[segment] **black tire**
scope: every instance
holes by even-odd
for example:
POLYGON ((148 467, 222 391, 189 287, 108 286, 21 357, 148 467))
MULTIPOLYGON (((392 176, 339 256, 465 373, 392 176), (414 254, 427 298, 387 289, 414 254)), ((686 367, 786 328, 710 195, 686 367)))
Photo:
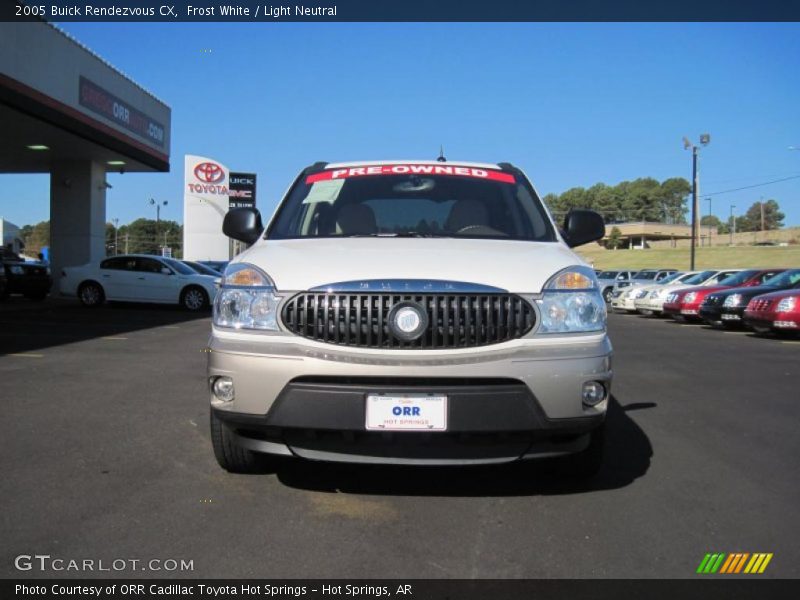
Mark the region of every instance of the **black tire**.
POLYGON ((561 469, 564 474, 575 479, 590 479, 595 477, 601 470, 604 458, 605 448, 605 422, 591 432, 589 445, 582 451, 563 458, 561 469))
POLYGON ((81 284, 78 289, 78 297, 81 303, 86 307, 95 308, 103 304, 105 297, 104 291, 102 287, 99 283, 92 281, 88 281, 81 284))
POLYGON ((192 285, 194 286, 187 286, 182 292, 180 298, 180 304, 184 309, 195 312, 207 309, 209 305, 209 298, 207 293, 202 287, 192 285))
POLYGON ((243 448, 237 444, 235 436, 221 420, 211 410, 210 421, 211 438, 215 457, 219 465, 228 472, 242 474, 265 473, 270 471, 274 458, 243 448))
POLYGON ((603 290, 602 294, 604 301, 608 304, 610 304, 611 300, 612 289, 613 288, 609 287, 604 290, 603 290))

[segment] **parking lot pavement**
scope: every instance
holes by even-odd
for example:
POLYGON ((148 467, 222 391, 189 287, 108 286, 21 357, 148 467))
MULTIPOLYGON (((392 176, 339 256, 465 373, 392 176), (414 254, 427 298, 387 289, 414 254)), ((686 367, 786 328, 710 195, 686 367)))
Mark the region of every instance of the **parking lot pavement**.
POLYGON ((35 307, 4 308, 0 313, 0 383, 5 428, 0 438, 1 576, 92 576, 85 572, 17 572, 12 563, 18 554, 44 554, 67 559, 192 559, 193 572, 120 572, 125 576, 275 577, 499 577, 691 577, 706 552, 774 552, 774 557, 763 577, 797 577, 800 561, 798 496, 800 344, 631 316, 611 315, 610 328, 615 348, 614 402, 610 410, 608 460, 599 478, 588 486, 564 481, 544 467, 529 470, 515 466, 469 469, 361 467, 287 462, 273 475, 233 476, 218 469, 210 448, 204 367, 209 320, 170 309, 116 306, 86 312, 71 304, 51 304, 35 307))

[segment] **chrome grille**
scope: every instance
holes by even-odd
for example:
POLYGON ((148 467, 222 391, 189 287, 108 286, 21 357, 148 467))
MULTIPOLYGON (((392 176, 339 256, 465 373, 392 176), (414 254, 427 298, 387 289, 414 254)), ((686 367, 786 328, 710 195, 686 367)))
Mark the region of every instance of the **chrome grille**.
POLYGON ((316 341, 352 347, 408 349, 435 349, 476 347, 499 343, 518 338, 531 331, 535 323, 535 313, 533 307, 521 297, 511 294, 400 294, 382 293, 366 294, 312 293, 296 294, 284 304, 281 315, 284 326, 291 332, 316 341), (427 310, 428 326, 420 337, 411 341, 403 341, 393 335, 388 322, 388 315, 394 305, 408 301, 415 302, 427 310))

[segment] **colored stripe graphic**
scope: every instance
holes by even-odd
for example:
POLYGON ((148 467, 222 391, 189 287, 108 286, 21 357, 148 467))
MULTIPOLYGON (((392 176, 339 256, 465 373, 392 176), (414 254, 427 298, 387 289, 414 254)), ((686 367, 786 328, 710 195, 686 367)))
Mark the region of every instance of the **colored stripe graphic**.
POLYGON ((773 557, 773 553, 733 553, 729 554, 723 553, 707 553, 705 555, 697 568, 696 573, 701 574, 737 574, 741 573, 748 574, 763 574, 767 566, 773 557))

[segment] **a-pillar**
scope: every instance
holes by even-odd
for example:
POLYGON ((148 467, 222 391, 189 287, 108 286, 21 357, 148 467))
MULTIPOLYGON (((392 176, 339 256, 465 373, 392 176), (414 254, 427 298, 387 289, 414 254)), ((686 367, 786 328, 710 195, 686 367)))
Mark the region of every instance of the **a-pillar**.
POLYGON ((51 166, 50 181, 50 262, 54 282, 52 294, 58 294, 62 267, 81 265, 102 259, 105 255, 106 201, 106 171, 103 165, 89 161, 66 161, 56 163, 51 166))

